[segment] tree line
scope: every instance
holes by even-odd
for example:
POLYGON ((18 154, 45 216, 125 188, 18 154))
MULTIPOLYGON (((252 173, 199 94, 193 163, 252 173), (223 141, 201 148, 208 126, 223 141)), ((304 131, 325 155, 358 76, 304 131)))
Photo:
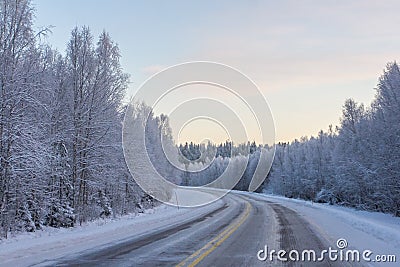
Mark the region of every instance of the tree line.
POLYGON ((234 168, 232 171, 234 176, 242 172, 238 169, 243 163, 246 167, 237 184, 233 189, 247 191, 260 158, 262 148, 268 150, 272 147, 261 145, 257 145, 255 141, 251 142, 235 144, 231 141, 227 141, 219 144, 215 144, 209 141, 207 144, 196 144, 192 142, 179 145, 179 160, 184 166, 186 171, 181 174, 182 175, 182 185, 199 186, 208 184, 214 181, 224 173, 227 168, 229 163, 233 164, 234 168))
MULTIPOLYGON (((49 33, 48 28, 35 32, 33 28, 34 11, 29 0, 2 0, 0 4, 0 239, 18 231, 34 231, 44 226, 61 227, 71 227, 89 220, 140 211, 155 204, 154 200, 140 189, 134 181, 126 165, 121 143, 122 122, 127 108, 122 102, 130 78, 123 70, 120 63, 120 53, 117 45, 105 31, 95 40, 88 27, 73 28, 64 54, 59 52, 43 41, 43 36, 49 33)), ((367 107, 351 99, 345 101, 340 125, 314 137, 276 144, 275 159, 270 173, 260 190, 297 198, 355 207, 360 209, 387 212, 400 217, 400 71, 396 62, 389 64, 380 78, 372 104, 367 107)), ((211 182, 222 174, 229 162, 240 164, 247 161, 246 169, 235 189, 247 190, 263 149, 272 149, 267 146, 254 143, 234 144, 228 141, 219 145, 187 143, 177 146, 173 141, 167 115, 154 116, 152 109, 143 103, 135 103, 131 119, 140 125, 145 125, 147 152, 156 170, 170 181, 182 185, 203 185, 211 182), (181 170, 171 165, 163 150, 162 141, 179 166, 181 170)))
MULTIPOLYGON (((397 63, 393 62, 388 64, 376 87, 376 94, 371 104, 367 107, 351 99, 347 99, 343 106, 340 125, 336 127, 330 126, 327 132, 321 130, 317 136, 309 138, 305 137, 289 142, 280 142, 275 145, 275 156, 271 170, 266 180, 259 190, 284 196, 353 207, 364 210, 384 212, 400 216, 400 71, 397 63)), ((179 146, 181 158, 189 172, 183 176, 183 185, 203 185, 211 182, 221 175, 230 161, 248 160, 247 169, 234 189, 247 190, 250 181, 258 162, 260 149, 271 149, 267 146, 256 145, 255 142, 235 145, 228 141, 219 145, 186 143, 179 146), (205 169, 199 173, 193 171, 205 169)))
POLYGON ((134 182, 125 164, 121 143, 121 132, 124 109, 122 102, 128 83, 128 75, 122 71, 120 60, 120 53, 117 45, 104 30, 96 40, 88 27, 77 27, 73 29, 64 54, 62 54, 43 41, 43 36, 49 33, 48 28, 35 33, 33 26, 34 11, 29 0, 1 0, 0 5, 0 238, 7 237, 11 233, 19 231, 34 231, 44 226, 67 227, 97 218, 137 211, 153 204, 153 200, 143 193, 134 182))
POLYGON ((346 100, 343 106, 340 125, 334 129, 332 125, 327 132, 320 131, 316 137, 304 138, 288 143, 277 143, 275 157, 270 176, 270 181, 264 190, 290 197, 355 207, 359 209, 391 213, 400 217, 400 74, 399 67, 396 61, 388 64, 376 87, 376 94, 371 104, 367 107, 351 99, 346 100))

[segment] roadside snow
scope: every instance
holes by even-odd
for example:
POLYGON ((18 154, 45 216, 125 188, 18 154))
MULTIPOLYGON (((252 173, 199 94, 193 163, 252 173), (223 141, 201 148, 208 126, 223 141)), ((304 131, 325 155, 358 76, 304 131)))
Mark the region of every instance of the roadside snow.
MULTIPOLYGON (((0 241, 0 266, 27 266, 37 264, 49 260, 67 256, 71 254, 78 254, 90 249, 104 247, 111 245, 133 236, 139 236, 163 227, 185 222, 216 209, 224 205, 223 200, 219 200, 211 204, 196 208, 179 208, 163 205, 159 206, 142 214, 125 216, 121 218, 108 220, 100 220, 74 228, 64 229, 45 228, 44 230, 33 233, 25 233, 9 239, 0 241)), ((264 200, 280 204, 295 211, 306 220, 319 235, 334 245, 339 238, 345 238, 348 243, 348 249, 371 250, 374 255, 396 255, 397 263, 371 263, 370 266, 399 266, 400 256, 400 219, 387 214, 373 212, 359 211, 349 208, 321 204, 300 200, 290 199, 278 196, 241 192, 235 193, 248 195, 255 199, 264 200)), ((178 194, 178 198, 185 194, 178 194)))
POLYGON ((205 187, 202 188, 198 187, 180 187, 175 189, 174 188, 174 192, 171 197, 170 202, 176 205, 186 207, 196 207, 205 205, 213 202, 221 198, 229 192, 228 190, 217 189, 205 187))
POLYGON ((309 201, 285 198, 280 196, 249 193, 241 193, 244 194, 251 194, 252 197, 266 200, 283 205, 295 211, 313 226, 318 232, 323 237, 332 244, 336 244, 336 241, 340 238, 345 238, 348 244, 348 249, 357 249, 361 252, 368 249, 373 252, 370 258, 372 259, 377 255, 396 255, 397 263, 385 263, 371 262, 369 266, 400 266, 400 219, 389 214, 374 212, 361 211, 346 207, 334 206, 327 204, 313 203, 309 201))
POLYGON ((165 205, 161 205, 143 214, 133 215, 128 215, 117 219, 107 220, 100 220, 73 228, 65 228, 57 229, 48 227, 42 231, 38 231, 34 233, 26 233, 4 240, 0 240, 0 266, 28 266, 41 263, 41 262, 66 256, 70 254, 82 253, 86 250, 98 247, 103 247, 133 236, 141 235, 159 228, 185 222, 223 206, 223 201, 219 200, 209 205, 196 208, 179 208, 165 205))

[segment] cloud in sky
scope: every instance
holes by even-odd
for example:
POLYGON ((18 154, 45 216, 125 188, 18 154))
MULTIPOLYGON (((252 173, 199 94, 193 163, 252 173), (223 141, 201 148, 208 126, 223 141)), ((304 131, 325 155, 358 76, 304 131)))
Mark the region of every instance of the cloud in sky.
POLYGON ((159 65, 148 65, 150 66, 145 66, 142 70, 144 74, 144 75, 149 76, 153 75, 163 70, 169 66, 159 65))
POLYGON ((394 6, 386 5, 381 6, 371 1, 354 1, 349 4, 336 1, 334 5, 329 1, 305 1, 297 2, 280 1, 278 5, 268 2, 255 2, 258 4, 237 8, 233 7, 227 10, 217 21, 226 21, 218 29, 218 24, 205 29, 202 33, 202 49, 197 51, 196 57, 214 59, 235 65, 253 73, 259 80, 266 79, 272 84, 277 83, 278 89, 297 82, 305 83, 334 83, 338 81, 369 79, 384 67, 386 61, 395 59, 399 51, 400 37, 395 34, 396 30, 395 25, 400 25, 400 18, 394 10, 394 6), (224 26, 230 24, 230 27, 224 26))
POLYGON ((400 2, 390 1, 383 3, 374 1, 282 1, 277 2, 257 1, 252 4, 236 6, 232 5, 219 17, 211 20, 201 33, 202 47, 193 58, 202 58, 224 62, 241 70, 254 79, 269 101, 276 119, 278 140, 290 140, 305 135, 316 134, 320 128, 326 129, 329 124, 337 124, 344 99, 352 97, 359 101, 369 103, 374 95, 374 88, 381 73, 387 62, 395 60, 399 54, 400 36, 396 35, 396 25, 400 25, 400 18, 397 13, 400 7, 400 2))

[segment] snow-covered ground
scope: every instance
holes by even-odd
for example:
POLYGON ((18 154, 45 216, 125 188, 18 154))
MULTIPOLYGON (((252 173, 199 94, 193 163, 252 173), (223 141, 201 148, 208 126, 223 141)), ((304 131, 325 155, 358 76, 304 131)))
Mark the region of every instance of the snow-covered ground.
MULTIPOLYGON (((220 200, 208 205, 197 208, 179 208, 163 205, 147 211, 143 214, 125 216, 121 218, 110 220, 100 220, 71 229, 62 229, 46 228, 35 233, 25 233, 9 239, 0 241, 0 266, 24 266, 34 263, 40 263, 47 259, 53 259, 80 252, 96 247, 105 247, 133 236, 140 236, 166 225, 181 223, 202 215, 225 204, 220 200)), ((370 266, 399 266, 400 258, 400 219, 387 214, 373 212, 359 211, 353 209, 309 202, 301 200, 289 199, 278 196, 240 192, 239 194, 251 195, 252 197, 277 203, 296 211, 301 216, 310 223, 319 234, 334 245, 339 238, 347 239, 349 249, 357 249, 361 251, 368 249, 372 251, 374 255, 396 255, 397 263, 375 263, 370 266)))
POLYGON ((244 192, 240 194, 251 194, 253 198, 259 198, 280 204, 295 211, 313 226, 318 232, 323 237, 335 245, 338 239, 345 238, 348 244, 348 249, 357 249, 361 252, 365 250, 370 250, 374 253, 369 257, 373 259, 375 255, 396 255, 397 263, 371 263, 370 266, 400 266, 400 218, 387 214, 375 212, 360 211, 350 208, 310 202, 302 200, 292 199, 274 195, 267 195, 244 192))
POLYGON ((223 202, 219 200, 209 205, 196 208, 179 208, 165 205, 161 205, 142 214, 134 215, 128 215, 117 219, 109 220, 100 220, 73 228, 65 229, 45 228, 44 230, 33 233, 26 233, 4 240, 0 240, 0 266, 27 266, 45 261, 47 259, 53 259, 63 257, 69 254, 79 253, 92 248, 106 246, 123 240, 133 236, 138 236, 155 230, 162 226, 171 225, 191 220, 195 217, 199 217, 219 207, 223 206, 223 202))

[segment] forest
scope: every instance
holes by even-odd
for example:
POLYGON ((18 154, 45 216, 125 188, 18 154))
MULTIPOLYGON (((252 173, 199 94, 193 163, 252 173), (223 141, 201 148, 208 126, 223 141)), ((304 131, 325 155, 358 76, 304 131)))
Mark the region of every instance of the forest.
MULTIPOLYGON (((139 188, 128 169, 124 157, 121 134, 127 104, 123 103, 130 76, 121 68, 121 55, 117 45, 105 30, 96 39, 87 26, 73 28, 64 52, 56 51, 45 40, 44 36, 51 34, 50 29, 45 28, 37 32, 33 29, 34 11, 29 0, 15 1, 1 1, 0 14, 0 238, 6 238, 11 234, 23 231, 35 231, 46 227, 71 227, 94 219, 140 212, 158 203, 139 188)), ((396 61, 388 64, 376 87, 376 95, 371 104, 366 106, 351 99, 345 101, 339 126, 329 128, 327 132, 320 131, 317 136, 275 145, 275 157, 270 173, 258 191, 326 203, 349 206, 359 209, 384 212, 400 217, 400 70, 396 61)), ((133 103, 135 113, 128 115, 142 123, 146 122, 147 153, 159 172, 170 181, 180 185, 200 186, 211 182, 223 172, 229 162, 247 162, 247 167, 235 189, 247 190, 260 157, 260 150, 273 148, 255 143, 235 144, 228 142, 221 144, 174 144, 166 115, 156 116, 151 109, 143 103, 133 103), (162 150, 161 140, 168 141, 184 171, 171 167, 162 150)))
POLYGON ((339 125, 334 130, 331 126, 327 132, 320 131, 316 137, 304 138, 288 143, 277 143, 276 151, 267 191, 285 196, 354 207, 358 209, 385 212, 400 217, 400 71, 397 62, 388 63, 377 84, 375 97, 370 105, 366 106, 351 99, 346 100, 342 109, 342 115, 339 125))
POLYGON ((134 182, 125 164, 121 143, 121 133, 124 108, 122 102, 128 84, 129 76, 121 69, 119 49, 108 33, 104 31, 96 40, 88 27, 77 27, 71 30, 71 35, 64 54, 57 51, 44 41, 44 36, 52 33, 46 28, 34 33, 33 24, 34 12, 30 1, 1 1, 0 12, 0 182, 0 238, 6 238, 8 234, 20 231, 34 231, 44 226, 61 227, 70 227, 95 218, 119 215, 142 210, 154 203, 134 182))
MULTIPOLYGON (((397 62, 388 63, 375 89, 377 94, 370 105, 366 106, 350 98, 343 104, 340 125, 335 127, 331 126, 326 132, 321 130, 316 136, 299 138, 291 142, 278 142, 275 146, 275 154, 273 164, 266 180, 258 191, 281 195, 291 198, 296 198, 352 207, 363 210, 376 211, 389 213, 400 217, 400 71, 397 62)), ((202 173, 194 173, 188 174, 186 184, 195 185, 205 184, 222 173, 230 160, 248 160, 247 168, 235 189, 246 191, 258 162, 260 149, 272 149, 267 146, 251 143, 235 145, 230 142, 218 145, 211 144, 207 146, 190 143, 180 145, 181 155, 195 161, 189 165, 188 169, 203 169, 202 165, 206 164, 212 160, 207 156, 208 160, 204 161, 200 155, 209 155, 212 150, 217 159, 202 173)))

